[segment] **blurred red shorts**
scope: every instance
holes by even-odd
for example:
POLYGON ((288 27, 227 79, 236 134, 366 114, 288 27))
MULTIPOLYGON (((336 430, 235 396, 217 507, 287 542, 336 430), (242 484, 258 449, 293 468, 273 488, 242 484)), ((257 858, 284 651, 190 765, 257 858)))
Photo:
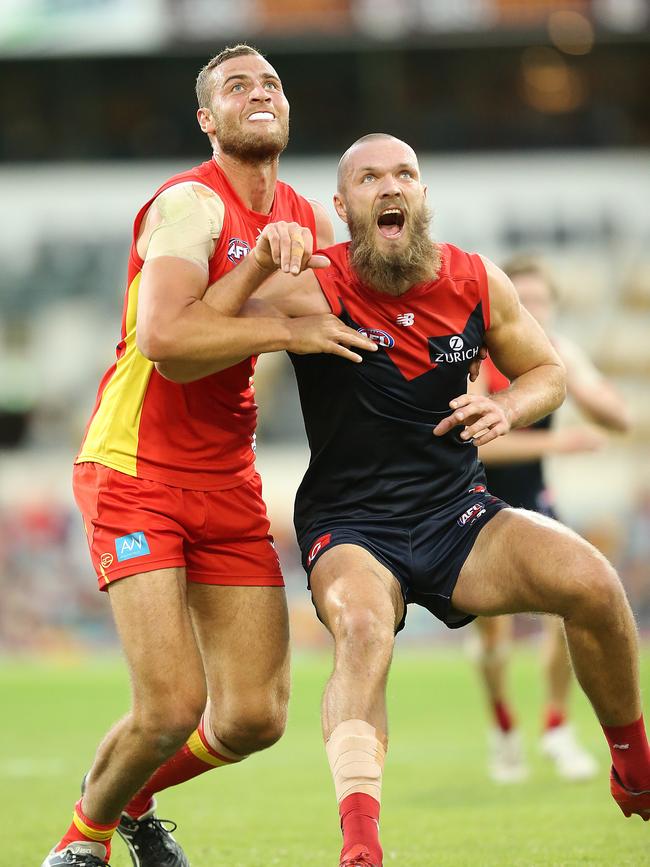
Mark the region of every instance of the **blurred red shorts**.
POLYGON ((105 590, 110 583, 130 575, 171 567, 185 567, 188 582, 234 586, 284 586, 278 557, 274 547, 258 474, 247 482, 231 489, 220 491, 193 491, 130 476, 96 463, 86 462, 73 466, 73 491, 83 519, 93 564, 97 574, 100 589, 105 590))

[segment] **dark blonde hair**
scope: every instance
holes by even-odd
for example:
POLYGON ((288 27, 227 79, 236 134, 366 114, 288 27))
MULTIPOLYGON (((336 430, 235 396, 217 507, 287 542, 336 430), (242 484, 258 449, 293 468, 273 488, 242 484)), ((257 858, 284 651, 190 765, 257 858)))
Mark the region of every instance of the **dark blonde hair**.
POLYGON ((205 108, 209 107, 213 88, 211 72, 226 61, 236 57, 247 55, 256 55, 264 57, 257 49, 245 43, 241 43, 234 46, 228 46, 210 60, 199 72, 196 81, 196 94, 199 108, 205 108))
POLYGON ((559 301, 559 291, 555 280, 544 261, 540 258, 531 254, 518 254, 513 256, 502 264, 501 267, 505 274, 512 280, 519 276, 526 275, 533 275, 541 278, 548 287, 553 301, 559 301))

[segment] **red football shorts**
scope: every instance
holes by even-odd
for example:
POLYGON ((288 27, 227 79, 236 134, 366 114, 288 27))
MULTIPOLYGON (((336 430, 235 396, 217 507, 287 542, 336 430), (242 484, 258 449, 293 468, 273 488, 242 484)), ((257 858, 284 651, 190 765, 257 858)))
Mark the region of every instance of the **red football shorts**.
POLYGON ((130 476, 96 463, 84 462, 73 467, 73 491, 83 519, 93 564, 102 590, 114 581, 133 574, 173 567, 185 567, 188 581, 229 586, 284 586, 278 557, 274 547, 258 474, 239 486, 223 491, 204 492, 184 489, 130 476))

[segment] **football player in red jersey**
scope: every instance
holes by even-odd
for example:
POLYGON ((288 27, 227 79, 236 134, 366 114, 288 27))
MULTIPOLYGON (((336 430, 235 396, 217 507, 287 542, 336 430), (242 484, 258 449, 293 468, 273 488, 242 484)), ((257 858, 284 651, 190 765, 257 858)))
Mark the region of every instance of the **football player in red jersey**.
MULTIPOLYGON (((650 818, 650 755, 640 701, 636 628, 623 588, 613 568, 595 548, 553 519, 511 507, 488 492, 476 449, 555 410, 565 395, 565 368, 540 326, 522 307, 510 279, 487 259, 429 239, 425 191, 413 149, 392 136, 374 133, 357 141, 340 160, 335 209, 349 227, 352 241, 323 250, 331 267, 302 273, 292 284, 277 274, 259 292, 254 314, 316 315, 330 311, 377 343, 379 350, 354 367, 328 355, 293 356, 312 459, 296 498, 296 527, 315 607, 336 643, 334 670, 323 699, 323 732, 339 805, 343 838, 340 867, 380 867, 383 858, 378 833, 383 763, 388 742, 385 690, 396 631, 403 627, 407 602, 420 603, 452 629, 479 616, 538 610, 563 618, 574 670, 602 725, 612 756, 611 790, 624 813, 650 818), (467 376, 483 342, 511 385, 493 396, 467 393, 467 376)), ((266 229, 256 244, 262 258, 272 256, 266 229)))
POLYGON ((75 467, 74 487, 101 589, 107 590, 132 679, 132 710, 109 731, 99 747, 67 831, 43 862, 43 867, 107 865, 114 831, 122 836, 137 867, 183 867, 189 860, 155 812, 154 793, 211 769, 235 763, 276 742, 284 730, 289 686, 288 620, 283 583, 254 464, 255 405, 252 384, 255 355, 266 351, 333 352, 349 362, 362 361, 357 351, 375 344, 328 313, 293 321, 275 316, 248 321, 236 316, 247 297, 278 267, 292 275, 327 262, 312 255, 313 240, 324 247, 334 239, 326 212, 277 180, 278 157, 287 144, 289 107, 276 71, 254 48, 243 45, 221 51, 197 76, 198 122, 214 149, 212 159, 167 181, 142 208, 135 221, 117 362, 105 374, 75 467), (283 229, 273 260, 255 250, 256 237, 270 223, 266 239, 283 229), (207 285, 212 284, 212 306, 202 301, 207 285))

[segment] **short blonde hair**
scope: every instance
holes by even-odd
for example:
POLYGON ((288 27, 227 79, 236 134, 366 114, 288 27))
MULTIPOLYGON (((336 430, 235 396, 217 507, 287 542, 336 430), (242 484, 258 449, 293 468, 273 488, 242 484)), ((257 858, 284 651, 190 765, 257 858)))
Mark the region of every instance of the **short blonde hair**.
POLYGON ((196 94, 199 108, 209 108, 213 86, 211 79, 211 74, 213 70, 226 61, 239 56, 250 55, 256 55, 264 57, 257 49, 245 43, 241 43, 234 46, 228 46, 210 60, 199 72, 196 81, 196 94))
POLYGON ((549 289, 553 301, 558 301, 560 295, 557 284, 547 265, 541 258, 531 254, 518 254, 513 256, 502 264, 501 268, 511 280, 523 275, 533 275, 542 279, 549 289))

